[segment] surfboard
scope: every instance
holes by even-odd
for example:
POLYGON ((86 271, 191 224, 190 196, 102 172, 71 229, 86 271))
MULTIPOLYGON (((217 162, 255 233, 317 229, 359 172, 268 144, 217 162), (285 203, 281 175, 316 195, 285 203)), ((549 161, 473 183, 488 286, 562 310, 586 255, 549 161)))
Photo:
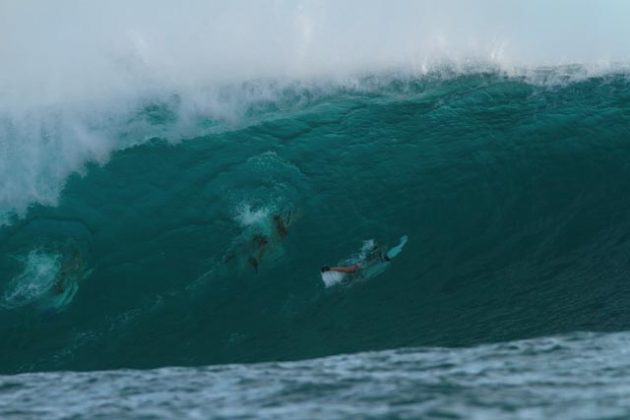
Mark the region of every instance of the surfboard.
POLYGON ((346 276, 346 273, 337 272, 331 271, 321 272, 321 278, 325 285, 325 287, 329 287, 339 283, 343 281, 346 276))

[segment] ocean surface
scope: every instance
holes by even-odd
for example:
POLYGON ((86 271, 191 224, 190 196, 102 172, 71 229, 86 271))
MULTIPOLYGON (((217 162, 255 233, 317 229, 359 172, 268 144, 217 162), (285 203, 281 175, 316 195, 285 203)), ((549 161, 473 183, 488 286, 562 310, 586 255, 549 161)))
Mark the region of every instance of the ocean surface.
MULTIPOLYGON (((236 5, 197 4, 175 16, 170 8, 157 6, 148 19, 133 6, 121 17, 111 5, 97 11, 70 1, 59 6, 64 15, 39 3, 37 16, 18 2, 0 5, 0 57, 7 63, 0 76, 0 418, 200 418, 219 417, 350 418, 600 418, 629 416, 630 268, 630 67, 623 62, 625 49, 603 41, 618 19, 581 43, 577 29, 562 62, 545 61, 552 48, 562 48, 562 27, 536 22, 553 43, 517 34, 521 22, 504 6, 473 13, 463 31, 482 26, 474 41, 453 44, 460 34, 441 27, 443 15, 412 1, 391 8, 374 0, 352 25, 339 29, 345 6, 276 3, 268 10, 252 4, 246 15, 236 5), (361 264, 357 273, 326 279, 320 267, 361 264), (247 30, 204 25, 203 16, 216 16, 247 30), (432 27, 414 28, 423 13, 435 13, 432 27), (383 13, 400 25, 378 26, 383 13), (256 20, 272 11, 276 26, 256 20), (594 59, 605 43, 609 61, 594 59), (406 236, 394 258, 384 256, 406 236), (45 50, 40 66, 28 60, 45 50), (510 37, 510 47, 494 41, 510 37), (159 26, 170 18, 179 24, 159 26)), ((452 0, 453 20, 462 19, 466 3, 452 0)))
POLYGON ((625 333, 607 334, 581 334, 570 335, 463 348, 412 348, 353 354, 301 361, 252 364, 233 364, 199 367, 172 367, 149 370, 123 370, 76 372, 32 373, 0 377, 0 415, 3 419, 134 418, 185 418, 196 419, 219 418, 284 418, 301 419, 324 418, 465 418, 472 419, 505 418, 523 419, 544 418, 598 419, 627 417, 630 406, 627 396, 630 391, 629 334, 625 333))

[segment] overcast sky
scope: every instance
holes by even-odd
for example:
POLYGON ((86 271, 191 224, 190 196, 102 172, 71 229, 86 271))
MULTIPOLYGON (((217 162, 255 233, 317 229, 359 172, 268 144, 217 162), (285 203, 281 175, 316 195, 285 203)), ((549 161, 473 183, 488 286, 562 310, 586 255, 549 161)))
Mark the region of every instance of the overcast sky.
POLYGON ((435 61, 481 60, 504 66, 532 67, 573 63, 598 66, 610 62, 630 62, 630 1, 620 0, 442 0, 430 1, 408 0, 355 0, 295 1, 284 0, 190 1, 180 2, 152 0, 122 1, 58 1, 0 0, 0 92, 13 99, 34 97, 53 100, 65 97, 102 94, 157 85, 195 85, 260 77, 291 78, 339 75, 393 68, 417 69, 435 61))

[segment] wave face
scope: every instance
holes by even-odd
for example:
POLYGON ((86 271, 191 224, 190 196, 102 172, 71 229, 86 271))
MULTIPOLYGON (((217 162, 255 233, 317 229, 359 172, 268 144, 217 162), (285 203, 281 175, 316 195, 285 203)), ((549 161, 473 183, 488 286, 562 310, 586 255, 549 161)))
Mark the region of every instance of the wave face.
MULTIPOLYGON (((630 117, 630 83, 623 72, 584 77, 583 67, 538 69, 535 78, 510 76, 501 71, 434 73, 422 76, 378 75, 357 79, 356 84, 253 82, 211 91, 229 103, 236 91, 253 96, 236 121, 201 118, 182 120, 184 99, 176 94, 148 101, 128 119, 110 120, 112 131, 131 146, 110 155, 108 163, 86 165, 82 174, 70 175, 54 206, 35 204, 0 230, 0 354, 1 372, 65 369, 78 370, 298 359, 347 352, 415 346, 462 346, 571 332, 626 330, 630 320, 627 309, 630 238, 630 148, 627 140, 630 117), (384 272, 368 280, 325 288, 318 271, 321 265, 333 265, 357 252, 366 239, 393 246, 404 233, 410 240, 384 272)), ((42 150, 41 160, 56 158, 42 150)))

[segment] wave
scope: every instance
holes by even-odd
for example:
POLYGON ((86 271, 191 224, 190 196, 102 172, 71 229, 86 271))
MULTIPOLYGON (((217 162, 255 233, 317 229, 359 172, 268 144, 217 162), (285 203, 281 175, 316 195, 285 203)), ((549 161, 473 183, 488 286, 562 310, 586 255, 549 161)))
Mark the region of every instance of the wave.
MULTIPOLYGON (((444 89, 456 88, 457 81, 476 80, 480 83, 500 83, 508 81, 541 89, 562 89, 566 85, 612 80, 624 80, 628 72, 622 65, 600 73, 593 73, 582 66, 524 69, 518 74, 509 75, 497 68, 476 65, 463 68, 441 67, 423 76, 398 72, 359 77, 347 77, 341 80, 281 81, 264 80, 225 85, 203 91, 152 95, 145 97, 119 99, 89 104, 65 104, 22 110, 5 110, 0 116, 0 136, 2 140, 3 158, 0 162, 0 176, 5 180, 0 195, 0 226, 13 223, 24 216, 32 205, 55 206, 68 178, 74 174, 84 175, 89 165, 104 165, 114 152, 154 141, 165 140, 174 144, 189 138, 197 138, 219 132, 241 130, 248 126, 261 125, 314 109, 329 100, 336 102, 345 97, 357 102, 374 97, 389 101, 404 97, 449 94, 444 89)), ((287 132, 273 135, 291 137, 308 128, 297 122, 282 129, 287 132)))
POLYGON ((10 3, 0 5, 0 57, 4 63, 0 80, 0 136, 2 147, 0 177, 5 181, 0 192, 0 223, 6 224, 25 214, 31 204, 56 205, 67 178, 74 173, 85 173, 86 164, 107 162, 112 152, 134 146, 157 137, 174 141, 204 135, 218 126, 248 124, 252 112, 280 110, 287 111, 321 96, 352 90, 360 91, 399 79, 422 79, 436 73, 461 75, 489 71, 541 83, 555 83, 628 72, 627 26, 622 19, 626 6, 613 1, 599 3, 597 8, 579 8, 569 1, 555 2, 553 10, 541 2, 529 2, 516 8, 492 0, 474 4, 452 0, 438 6, 406 0, 394 5, 381 1, 339 3, 335 2, 213 3, 195 2, 182 9, 166 3, 136 2, 133 6, 114 1, 96 8, 70 1, 52 5, 40 1, 34 14, 32 4, 10 3))
MULTIPOLYGON (((60 178, 33 176, 58 194, 57 206, 33 205, 23 217, 0 229, 0 320, 2 372, 62 369, 95 369, 298 359, 339 353, 410 346, 461 346, 581 331, 620 331, 628 329, 625 311, 630 195, 627 137, 630 80, 621 72, 562 83, 540 84, 494 71, 418 77, 366 77, 355 86, 310 87, 263 83, 264 92, 279 92, 273 101, 248 101, 236 122, 205 117, 191 121, 183 118, 186 100, 175 95, 145 104, 128 119, 102 120, 101 128, 112 133, 131 132, 138 124, 159 134, 144 141, 135 135, 111 137, 135 146, 112 152, 106 164, 87 166, 82 176, 69 176, 60 194, 60 178), (352 254, 365 239, 392 245, 405 233, 411 240, 384 273, 350 288, 324 287, 318 270, 352 254), (34 282, 45 288, 13 306, 11 295, 34 282), (52 284, 68 284, 63 293, 54 295, 52 284), (178 127, 190 127, 190 138, 178 127)), ((258 84, 238 88, 258 92, 258 84)), ((20 167, 16 157, 2 162, 20 167)))

